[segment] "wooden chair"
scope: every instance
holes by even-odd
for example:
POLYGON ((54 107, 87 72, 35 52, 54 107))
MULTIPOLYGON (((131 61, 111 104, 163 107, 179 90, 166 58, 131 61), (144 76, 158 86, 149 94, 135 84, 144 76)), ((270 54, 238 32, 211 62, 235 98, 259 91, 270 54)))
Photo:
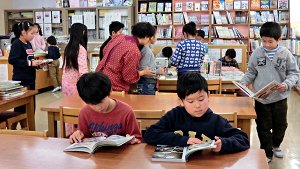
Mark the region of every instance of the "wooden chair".
POLYGON ((66 138, 65 123, 78 124, 78 117, 80 110, 80 108, 72 108, 60 106, 60 124, 61 138, 66 138))
POLYGON ((134 110, 135 116, 136 114, 136 119, 139 120, 140 120, 141 125, 141 129, 144 130, 145 130, 153 124, 157 122, 165 113, 165 110, 134 110))
POLYGON ((1 123, 0 121, 0 129, 6 129, 7 125, 6 121, 2 121, 1 123))
POLYGON ((123 95, 121 96, 125 95, 125 91, 112 91, 112 94, 117 95, 123 95))
POLYGON ((210 94, 211 97, 237 97, 237 93, 233 93, 235 94, 210 94))
MULTIPOLYGON (((0 117, 1 121, 6 121, 6 127, 11 130, 11 129, 15 129, 17 128, 12 128, 12 124, 16 123, 22 120, 27 119, 27 114, 25 113, 21 114, 23 113, 12 111, 5 111, 0 113, 0 117)), ((27 127, 22 128, 22 130, 28 130, 28 121, 27 123, 27 127)))
POLYGON ((46 137, 48 136, 48 132, 47 130, 43 132, 36 131, 32 131, 18 130, 0 130, 0 134, 4 134, 19 135, 34 136, 42 137, 46 137))
POLYGON ((158 82, 158 86, 157 91, 169 91, 173 92, 176 91, 177 87, 177 80, 159 80, 158 82))
POLYGON ((177 93, 169 92, 161 92, 157 91, 156 90, 155 95, 160 96, 177 96, 177 93))
POLYGON ((222 90, 222 79, 220 78, 218 79, 211 79, 207 80, 208 86, 208 90, 211 91, 217 91, 218 94, 221 94, 222 90))
POLYGON ((232 112, 234 113, 216 113, 219 115, 227 119, 232 126, 237 128, 237 112, 232 112))

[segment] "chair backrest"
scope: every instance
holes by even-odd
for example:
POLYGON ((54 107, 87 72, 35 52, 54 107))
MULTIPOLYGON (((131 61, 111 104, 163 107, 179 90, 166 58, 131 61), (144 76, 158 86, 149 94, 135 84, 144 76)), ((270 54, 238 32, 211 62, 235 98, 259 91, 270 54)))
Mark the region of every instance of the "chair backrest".
POLYGON ((235 94, 210 94, 211 97, 237 97, 237 93, 233 93, 235 94))
POLYGON ((220 78, 218 79, 211 79, 207 80, 208 86, 208 90, 210 91, 214 90, 218 92, 218 94, 221 94, 222 90, 222 79, 220 78))
POLYGON ((112 94, 117 95, 125 95, 125 91, 112 91, 112 94))
POLYGON ((139 122, 140 120, 141 126, 143 130, 148 128, 149 127, 153 124, 157 122, 165 113, 165 110, 134 110, 135 116, 136 114, 136 118, 139 122))
POLYGON ((177 96, 177 93, 169 92, 162 92, 156 91, 155 95, 160 96, 177 96))
POLYGON ((46 137, 48 136, 48 132, 47 130, 43 132, 35 131, 18 130, 17 130, 0 130, 0 134, 4 134, 19 135, 34 136, 42 137, 46 137))
POLYGON ((177 80, 158 80, 158 86, 157 91, 174 91, 172 92, 176 91, 177 87, 177 80))
POLYGON ((227 119, 232 126, 237 128, 237 112, 233 112, 231 113, 216 113, 219 115, 227 119))
POLYGON ((65 123, 78 124, 78 117, 80 110, 80 108, 72 108, 60 106, 60 126, 61 134, 61 138, 66 138, 65 123))

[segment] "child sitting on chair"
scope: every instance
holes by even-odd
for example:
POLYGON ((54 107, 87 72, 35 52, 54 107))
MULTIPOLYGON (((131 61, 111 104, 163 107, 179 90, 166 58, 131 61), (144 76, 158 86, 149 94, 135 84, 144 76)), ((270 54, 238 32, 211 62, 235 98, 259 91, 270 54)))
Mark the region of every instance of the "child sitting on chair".
POLYGON ((112 91, 111 86, 111 82, 108 77, 104 74, 100 72, 91 72, 82 75, 77 83, 77 89, 80 97, 87 105, 82 108, 79 114, 78 121, 78 130, 73 133, 70 137, 70 141, 71 143, 83 141, 81 140, 86 137, 105 136, 109 136, 115 134, 125 136, 136 136, 129 142, 132 144, 141 143, 142 137, 135 115, 131 107, 125 103, 118 100, 112 99, 109 97, 112 91))
POLYGON ((219 59, 222 62, 222 66, 228 67, 230 66, 237 67, 235 68, 239 69, 239 66, 237 62, 234 58, 236 57, 236 51, 233 49, 227 49, 227 50, 224 57, 223 57, 219 59))
POLYGON ((214 152, 231 153, 242 151, 249 148, 249 141, 246 133, 236 128, 231 126, 227 120, 219 115, 212 112, 212 111, 208 106, 209 98, 208 85, 205 79, 201 76, 200 72, 192 71, 185 72, 179 77, 177 85, 177 94, 180 99, 181 105, 174 108, 168 112, 156 123, 150 126, 150 128, 145 132, 144 139, 147 144, 159 144, 179 146, 184 146, 202 143, 201 135, 203 134, 211 139, 215 139, 216 148, 212 149, 214 152))

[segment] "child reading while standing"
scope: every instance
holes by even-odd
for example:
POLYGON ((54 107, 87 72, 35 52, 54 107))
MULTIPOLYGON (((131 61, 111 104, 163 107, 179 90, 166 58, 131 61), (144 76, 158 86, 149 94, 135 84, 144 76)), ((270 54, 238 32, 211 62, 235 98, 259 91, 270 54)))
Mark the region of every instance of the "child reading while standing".
POLYGON ((249 148, 249 141, 246 133, 238 129, 231 126, 228 120, 213 112, 208 106, 209 98, 208 85, 206 80, 201 76, 200 72, 194 71, 187 71, 179 77, 177 85, 177 94, 180 100, 181 105, 174 108, 168 112, 156 123, 150 126, 150 128, 145 132, 144 139, 147 144, 158 144, 178 146, 184 146, 202 143, 201 135, 203 134, 211 139, 215 139, 216 148, 211 149, 216 152, 231 153, 242 151, 249 148))
POLYGON ((71 143, 83 141, 81 140, 86 137, 107 136, 113 135, 132 136, 136 137, 129 142, 132 144, 141 143, 142 137, 135 115, 131 107, 125 103, 118 100, 112 99, 109 97, 112 91, 112 87, 110 79, 104 74, 100 72, 91 72, 85 74, 81 76, 77 83, 78 94, 81 98, 87 105, 82 108, 79 114, 78 121, 78 130, 73 133, 70 137, 70 141, 71 143))

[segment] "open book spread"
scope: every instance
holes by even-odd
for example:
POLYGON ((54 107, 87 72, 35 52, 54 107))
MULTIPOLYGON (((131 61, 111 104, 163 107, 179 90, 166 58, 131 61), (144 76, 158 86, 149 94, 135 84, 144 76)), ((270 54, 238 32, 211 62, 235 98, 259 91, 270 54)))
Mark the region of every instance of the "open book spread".
POLYGON ((198 144, 190 145, 185 147, 177 146, 161 145, 157 145, 154 152, 152 156, 152 161, 158 161, 177 162, 187 162, 188 160, 189 155, 197 151, 204 150, 202 149, 207 149, 216 148, 216 145, 214 145, 215 141, 210 139, 204 135, 202 133, 203 141, 202 139, 203 143, 202 144, 198 144))
POLYGON ((118 135, 112 135, 108 137, 100 137, 84 138, 82 142, 74 143, 63 150, 66 151, 80 151, 84 152, 93 153, 103 146, 120 146, 134 138, 134 136, 126 137, 118 135))
POLYGON ((275 81, 273 81, 260 90, 258 92, 254 93, 246 87, 239 83, 240 82, 232 81, 237 87, 238 87, 246 94, 250 97, 255 99, 259 101, 260 100, 266 99, 266 98, 274 92, 276 91, 276 88, 280 86, 280 83, 279 83, 275 81))

